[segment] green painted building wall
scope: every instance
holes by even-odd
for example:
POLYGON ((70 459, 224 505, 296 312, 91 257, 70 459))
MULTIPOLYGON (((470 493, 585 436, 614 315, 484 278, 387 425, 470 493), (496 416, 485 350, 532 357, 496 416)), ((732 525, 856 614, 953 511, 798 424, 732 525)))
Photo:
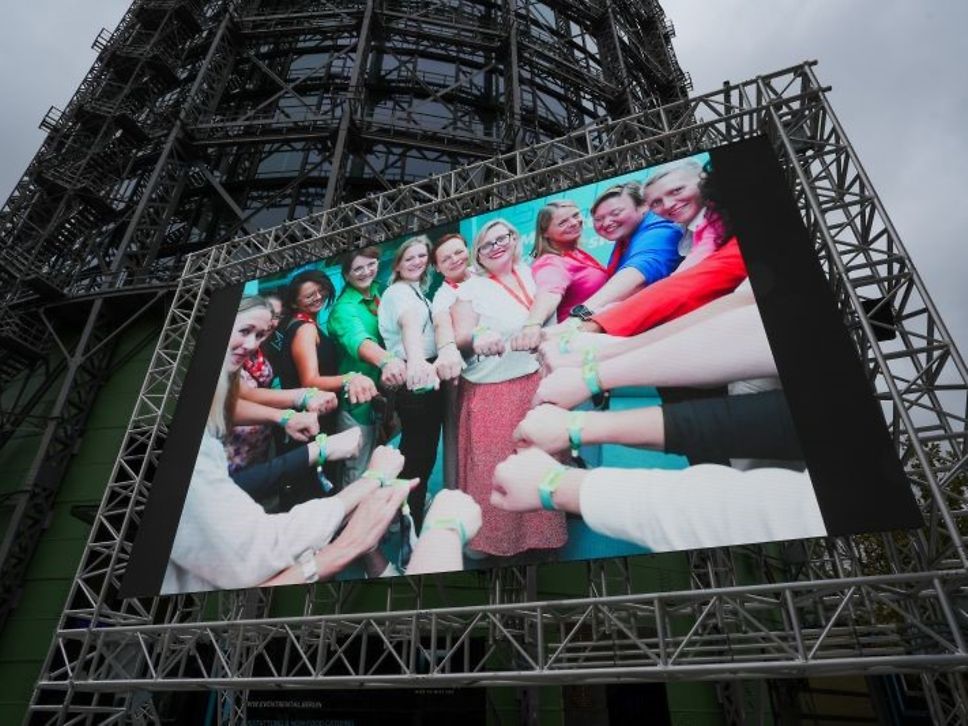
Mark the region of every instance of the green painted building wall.
MULTIPOLYGON (((9 618, 0 637, 0 724, 16 724, 22 720, 63 608, 89 533, 90 526, 71 514, 73 505, 98 505, 110 475, 153 351, 153 344, 145 345, 153 330, 158 330, 158 314, 152 319, 143 318, 122 333, 115 350, 114 360, 128 359, 114 371, 99 393, 82 440, 77 443, 76 453, 61 487, 49 524, 30 566, 19 603, 9 618)), ((2 509, 4 529, 16 500, 12 493, 22 488, 40 439, 39 418, 30 425, 22 427, 11 441, 0 450, 0 496, 4 496, 2 509)), ((46 414, 57 391, 54 386, 36 415, 46 414)))

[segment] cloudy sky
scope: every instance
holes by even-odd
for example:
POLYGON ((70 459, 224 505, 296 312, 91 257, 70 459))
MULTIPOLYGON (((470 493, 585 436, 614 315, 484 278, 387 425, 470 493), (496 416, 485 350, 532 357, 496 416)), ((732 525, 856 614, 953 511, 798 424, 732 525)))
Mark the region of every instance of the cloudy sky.
MULTIPOLYGON (((661 0, 677 31, 675 45, 681 65, 692 75, 696 94, 715 89, 725 80, 740 81, 812 58, 820 62, 816 70, 823 84, 832 86, 831 101, 955 340, 964 354, 968 351, 968 241, 960 236, 968 225, 968 172, 961 168, 968 164, 968 61, 963 29, 968 23, 968 3, 959 0, 661 0)), ((36 0, 8 4, 0 28, 0 83, 5 101, 0 120, 0 192, 5 198, 42 140, 37 125, 50 105, 63 106, 95 57, 89 45, 102 27, 114 27, 130 0, 36 0)))

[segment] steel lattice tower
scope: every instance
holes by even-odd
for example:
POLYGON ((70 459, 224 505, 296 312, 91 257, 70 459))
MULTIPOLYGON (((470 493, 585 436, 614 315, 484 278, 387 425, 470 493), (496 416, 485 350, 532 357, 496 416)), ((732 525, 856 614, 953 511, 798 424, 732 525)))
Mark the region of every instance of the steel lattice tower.
POLYGON ((96 38, 97 60, 69 105, 44 117, 47 138, 0 214, 1 458, 28 432, 35 441, 25 479, 4 487, 9 521, 2 545, 0 624, 10 613, 61 486, 101 388, 132 353, 120 341, 149 315, 168 310, 162 327, 146 325, 157 342, 84 552, 31 705, 38 723, 159 722, 153 691, 219 689, 221 720, 244 722, 243 690, 266 685, 479 685, 487 676, 518 685, 568 683, 580 679, 715 680, 726 721, 746 724, 754 693, 722 678, 806 677, 834 673, 916 672, 936 723, 965 723, 968 610, 968 500, 964 490, 968 372, 809 64, 771 73, 690 100, 670 46, 672 29, 656 2, 484 0, 425 2, 290 0, 136 0, 115 30, 96 38), (589 564, 577 598, 536 601, 525 567, 495 572, 470 606, 436 609, 439 580, 405 577, 387 584, 383 609, 355 612, 356 585, 330 582, 295 592, 298 612, 270 618, 271 592, 266 590, 121 600, 116 591, 211 289, 329 255, 367 238, 386 240, 417 229, 715 146, 763 135, 771 139, 925 515, 926 527, 918 532, 818 539, 782 548, 758 545, 684 554, 684 584, 641 593, 632 588, 632 562, 619 560, 589 564), (387 659, 387 673, 369 673, 364 656, 387 659), (483 654, 461 649, 472 637, 488 640, 483 654), (356 638, 360 657, 348 660, 342 647, 356 638))
POLYGON ((65 108, 52 108, 40 124, 48 135, 0 212, 0 334, 3 405, 0 415, 0 447, 28 432, 38 442, 24 481, 5 484, 9 518, 0 551, 0 627, 18 602, 21 586, 99 391, 118 363, 118 334, 168 301, 188 254, 236 237, 563 135, 608 117, 620 117, 684 98, 689 84, 672 51, 673 28, 656 1, 402 0, 135 0, 116 28, 95 38, 96 61, 65 108))
POLYGON ((735 724, 763 721, 775 707, 796 717, 797 679, 912 672, 935 724, 965 724, 968 611, 968 498, 965 494, 968 367, 955 347, 809 63, 615 120, 604 120, 576 132, 233 240, 191 255, 179 281, 31 704, 32 718, 41 723, 159 722, 156 700, 145 693, 187 689, 218 691, 220 721, 243 724, 246 717, 245 689, 463 686, 591 683, 612 680, 715 680, 725 721, 735 724), (366 239, 391 239, 416 228, 459 219, 494 204, 529 200, 537 189, 557 191, 715 146, 755 138, 771 142, 881 408, 926 522, 920 530, 702 550, 682 555, 678 583, 655 582, 638 589, 634 576, 654 558, 601 561, 569 573, 579 593, 538 601, 528 586, 533 567, 495 570, 461 607, 441 602, 441 584, 456 591, 467 582, 424 577, 398 578, 380 586, 380 603, 360 603, 361 585, 327 582, 291 591, 285 613, 271 613, 273 589, 122 599, 117 592, 182 381, 213 289, 330 255, 366 239))

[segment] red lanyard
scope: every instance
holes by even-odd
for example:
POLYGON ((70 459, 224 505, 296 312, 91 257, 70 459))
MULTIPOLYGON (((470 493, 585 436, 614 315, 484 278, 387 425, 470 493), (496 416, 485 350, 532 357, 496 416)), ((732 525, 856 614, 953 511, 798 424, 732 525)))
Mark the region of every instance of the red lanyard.
POLYGON ((515 291, 493 274, 489 274, 489 278, 494 281, 507 291, 515 301, 522 305, 525 309, 530 310, 533 303, 534 299, 528 292, 516 269, 511 270, 522 295, 518 295, 515 291))
POLYGON ((629 243, 627 239, 616 243, 609 261, 609 263, 606 271, 609 278, 611 278, 615 273, 619 265, 619 262, 629 243))
POLYGON ((592 267, 605 272, 605 267, 595 258, 585 251, 578 248, 562 252, 563 256, 568 257, 588 266, 592 267))
POLYGON ((449 280, 445 278, 444 282, 453 289, 455 289, 455 290, 459 288, 460 283, 456 283, 449 280))
POLYGON ((368 310, 373 316, 377 316, 380 303, 380 297, 378 294, 374 293, 372 298, 362 298, 364 304, 368 310))
POLYGON ((293 316, 294 319, 299 321, 311 323, 315 325, 317 322, 316 316, 302 311, 297 311, 293 316))

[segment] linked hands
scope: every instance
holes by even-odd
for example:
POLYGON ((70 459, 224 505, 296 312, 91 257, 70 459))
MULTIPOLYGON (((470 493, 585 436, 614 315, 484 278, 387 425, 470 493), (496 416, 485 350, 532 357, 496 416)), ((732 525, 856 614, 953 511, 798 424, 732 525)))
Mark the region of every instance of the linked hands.
POLYGON ((292 413, 284 425, 284 429, 287 435, 295 441, 306 442, 316 436, 319 432, 319 419, 317 413, 310 411, 292 413))
POLYGON ((521 448, 535 447, 550 454, 561 452, 570 448, 570 442, 568 432, 568 421, 573 412, 554 405, 542 404, 531 410, 516 428, 513 434, 516 447, 521 448))
POLYGON ((452 342, 442 347, 438 348, 438 356, 435 362, 436 374, 441 382, 456 380, 460 375, 465 365, 463 358, 456 346, 452 342))
POLYGON ((393 357, 382 366, 381 375, 381 381, 385 387, 392 389, 406 384, 407 378, 407 367, 405 362, 401 358, 393 357))

